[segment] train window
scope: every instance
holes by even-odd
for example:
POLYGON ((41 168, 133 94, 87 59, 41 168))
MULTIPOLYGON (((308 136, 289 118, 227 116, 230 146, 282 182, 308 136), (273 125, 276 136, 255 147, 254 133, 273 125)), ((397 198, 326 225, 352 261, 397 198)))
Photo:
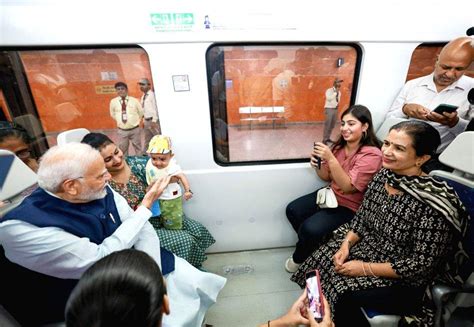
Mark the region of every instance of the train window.
POLYGON ((142 95, 138 82, 144 77, 152 81, 148 56, 142 48, 136 47, 74 49, 26 49, 18 50, 4 49, 0 54, 0 101, 2 120, 12 120, 25 128, 37 145, 36 152, 38 156, 49 147, 56 144, 56 136, 63 131, 78 128, 85 128, 91 131, 102 132, 117 141, 117 123, 110 117, 109 106, 111 99, 117 96, 114 85, 118 80, 128 84, 128 95, 140 99, 142 95))
MULTIPOLYGON (((353 104, 360 61, 360 50, 356 45, 347 44, 229 45, 215 44, 208 49, 206 56, 213 133, 214 157, 217 163, 221 165, 304 161, 308 158, 314 141, 323 141, 325 121, 325 95, 327 90, 332 88, 336 79, 342 80, 340 89, 341 93, 337 98, 338 105, 334 112, 338 121, 340 113, 353 104)), ((338 123, 330 130, 331 123, 328 123, 327 139, 337 140, 339 132, 338 123)))
MULTIPOLYGON (((441 50, 446 43, 437 43, 433 44, 422 44, 417 47, 413 52, 406 80, 407 81, 430 74, 434 71, 434 67, 438 56, 441 50)), ((474 64, 473 62, 465 73, 466 76, 474 77, 474 64)))

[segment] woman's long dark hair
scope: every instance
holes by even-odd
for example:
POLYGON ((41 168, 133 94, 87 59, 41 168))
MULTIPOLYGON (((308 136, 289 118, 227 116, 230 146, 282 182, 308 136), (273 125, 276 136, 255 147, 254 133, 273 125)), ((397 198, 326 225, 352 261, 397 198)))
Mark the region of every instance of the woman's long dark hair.
MULTIPOLYGON (((368 108, 362 105, 353 105, 344 111, 341 115, 341 120, 348 114, 350 114, 363 124, 367 123, 368 125, 367 131, 363 135, 360 141, 360 146, 373 146, 379 148, 381 147, 381 143, 376 136, 374 131, 371 113, 368 108)), ((338 140, 333 147, 334 150, 343 148, 347 143, 341 135, 338 140)))
POLYGON ((101 259, 91 266, 83 275, 70 296, 66 306, 65 315, 67 327, 79 327, 86 326, 95 327, 120 326, 157 327, 162 319, 162 308, 166 289, 160 269, 154 260, 147 254, 141 251, 130 249, 114 252, 101 259))

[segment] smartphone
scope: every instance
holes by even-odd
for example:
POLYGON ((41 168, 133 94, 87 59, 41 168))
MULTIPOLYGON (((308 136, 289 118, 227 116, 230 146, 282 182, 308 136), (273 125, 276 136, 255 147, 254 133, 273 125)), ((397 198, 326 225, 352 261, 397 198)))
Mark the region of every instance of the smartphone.
POLYGON ((437 106, 433 111, 437 113, 442 115, 445 112, 452 113, 456 111, 458 107, 453 105, 445 104, 441 104, 437 106))
MULTIPOLYGON (((317 165, 316 163, 318 169, 321 169, 321 158, 317 156, 313 156, 315 159, 317 163, 317 165)), ((316 142, 314 142, 313 146, 313 150, 315 148, 316 144, 316 142)))
POLYGON ((306 272, 306 286, 309 306, 310 310, 313 314, 314 317, 317 322, 321 322, 324 316, 324 305, 321 286, 320 279, 320 275, 318 270, 314 270, 306 272))

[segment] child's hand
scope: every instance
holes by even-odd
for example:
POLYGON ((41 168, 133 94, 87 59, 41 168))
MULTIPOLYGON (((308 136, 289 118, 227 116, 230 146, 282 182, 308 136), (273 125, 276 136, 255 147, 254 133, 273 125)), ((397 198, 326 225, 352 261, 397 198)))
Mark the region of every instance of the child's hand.
POLYGON ((169 183, 170 179, 169 175, 161 178, 156 181, 151 185, 150 186, 142 201, 142 205, 143 205, 148 208, 151 208, 152 203, 160 197, 164 190, 167 186, 169 183))
POLYGON ((190 190, 186 191, 185 190, 184 197, 184 198, 186 201, 192 198, 193 196, 193 192, 190 190))

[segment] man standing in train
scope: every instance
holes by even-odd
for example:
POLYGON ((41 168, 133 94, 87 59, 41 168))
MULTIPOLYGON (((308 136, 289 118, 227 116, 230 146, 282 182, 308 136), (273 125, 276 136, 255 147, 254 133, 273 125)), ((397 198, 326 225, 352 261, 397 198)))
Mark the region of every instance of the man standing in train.
POLYGON ((118 96, 114 98, 110 101, 110 116, 116 121, 118 129, 117 136, 118 134, 118 146, 126 157, 128 154, 129 143, 131 142, 135 152, 135 155, 142 155, 143 151, 141 143, 141 134, 140 127, 144 115, 142 107, 139 101, 135 98, 128 95, 128 86, 123 82, 117 82, 114 86, 118 96))
MULTIPOLYGON (((456 136, 465 130, 470 118, 474 113, 470 113, 467 96, 469 91, 474 85, 474 79, 464 75, 473 60, 473 54, 474 50, 471 37, 462 37, 453 40, 444 46, 437 59, 433 73, 407 82, 393 103, 387 114, 387 118, 393 117, 425 120, 437 129, 441 137, 441 144, 437 151, 439 155, 453 140, 456 136), (446 112, 438 113, 432 111, 441 104, 447 104, 458 107, 453 113, 446 112)), ((442 168, 438 164, 427 170, 442 168)))
POLYGON ((144 139, 145 139, 143 152, 145 153, 148 148, 148 144, 152 137, 156 135, 161 134, 161 128, 160 130, 158 111, 154 92, 151 90, 151 86, 150 82, 147 78, 143 78, 138 82, 141 92, 142 90, 143 94, 140 101, 144 112, 144 139))

